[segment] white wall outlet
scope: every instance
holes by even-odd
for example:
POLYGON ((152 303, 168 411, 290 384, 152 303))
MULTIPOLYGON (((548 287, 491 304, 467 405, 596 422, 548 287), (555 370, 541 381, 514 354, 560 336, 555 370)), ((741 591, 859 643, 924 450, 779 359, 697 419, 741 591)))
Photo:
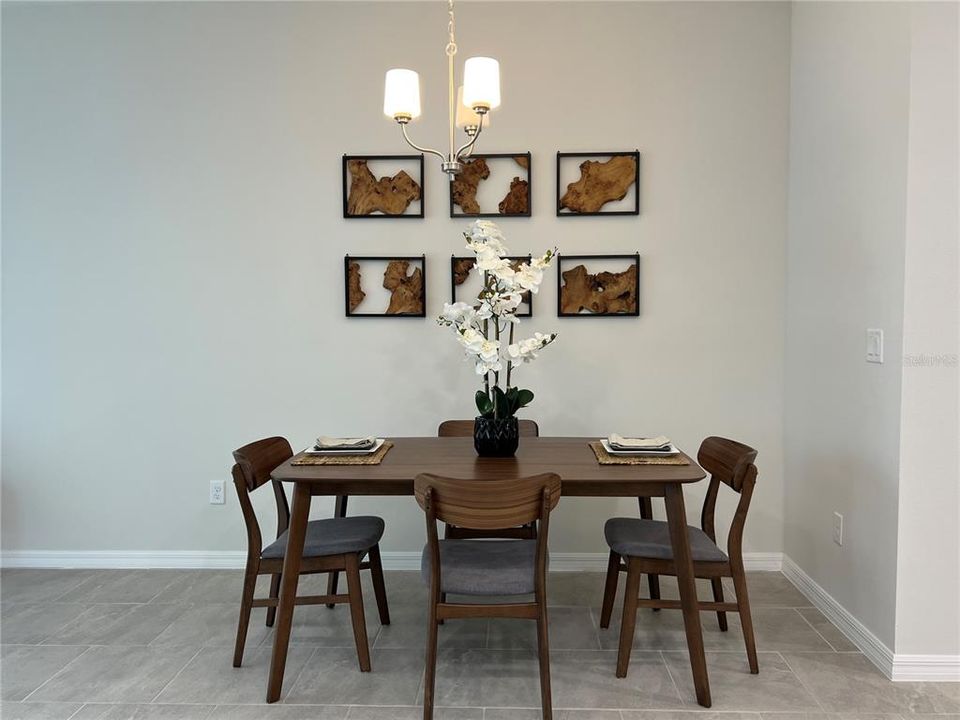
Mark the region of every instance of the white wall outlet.
POLYGON ((225 485, 223 480, 215 480, 210 482, 209 497, 209 504, 225 504, 225 485))
POLYGON ((866 334, 866 362, 871 363, 882 364, 884 360, 883 357, 883 347, 884 341, 882 329, 867 329, 866 334))
POLYGON ((834 511, 833 536, 833 540, 838 546, 842 546, 843 542, 843 515, 834 511))

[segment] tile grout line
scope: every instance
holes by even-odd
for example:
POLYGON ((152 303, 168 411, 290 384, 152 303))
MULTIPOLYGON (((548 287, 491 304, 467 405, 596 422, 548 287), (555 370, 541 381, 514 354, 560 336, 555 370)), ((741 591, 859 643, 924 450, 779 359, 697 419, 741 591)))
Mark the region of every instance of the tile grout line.
MULTIPOLYGON (((286 692, 281 694, 278 702, 283 703, 290 694, 305 671, 310 662, 317 654, 321 648, 315 646, 313 650, 304 662, 296 676, 290 683, 286 692)), ((272 663, 272 646, 268 650, 271 657, 271 662, 268 666, 268 675, 269 673, 269 668, 272 663)), ((370 651, 371 657, 372 655, 372 651, 370 651)), ((348 710, 348 716, 350 711, 348 710)))
POLYGON ((679 687, 679 685, 674 677, 664 651, 660 650, 658 652, 665 667, 677 694, 680 704, 681 709, 684 709, 688 706, 684 699, 683 694, 679 687))
POLYGON ((800 684, 814 700, 823 713, 829 712, 824 706, 817 695, 812 692, 812 691, 796 672, 787 660, 783 653, 778 651, 777 653, 790 671, 800 684))
POLYGON ((176 680, 189 664, 201 653, 204 648, 202 645, 187 661, 161 688, 158 692, 148 704, 153 704, 174 680, 176 680))
POLYGON ((78 589, 88 582, 92 580, 99 575, 102 574, 102 570, 94 570, 90 575, 63 593, 54 597, 50 602, 59 602, 64 597, 70 593, 78 589))
POLYGON ((88 703, 80 703, 79 706, 66 720, 70 720, 78 716, 78 715, 88 703))
POLYGON ((810 626, 813 630, 834 652, 838 653, 840 652, 802 613, 800 608, 794 608, 795 612, 801 617, 806 624, 810 626))
POLYGON ((36 688, 25 696, 20 702, 26 702, 30 697, 55 678, 62 673, 75 662, 78 660, 91 650, 93 646, 87 646, 85 650, 79 654, 36 688))

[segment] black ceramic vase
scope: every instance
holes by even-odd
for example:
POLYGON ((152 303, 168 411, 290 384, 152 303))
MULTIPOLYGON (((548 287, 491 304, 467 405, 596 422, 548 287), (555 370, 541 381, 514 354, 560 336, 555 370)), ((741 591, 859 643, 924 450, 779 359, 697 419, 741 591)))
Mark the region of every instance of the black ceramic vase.
POLYGON ((479 416, 475 418, 474 431, 474 444, 477 454, 482 457, 513 457, 518 447, 519 437, 518 421, 516 417, 511 417, 499 419, 479 416))

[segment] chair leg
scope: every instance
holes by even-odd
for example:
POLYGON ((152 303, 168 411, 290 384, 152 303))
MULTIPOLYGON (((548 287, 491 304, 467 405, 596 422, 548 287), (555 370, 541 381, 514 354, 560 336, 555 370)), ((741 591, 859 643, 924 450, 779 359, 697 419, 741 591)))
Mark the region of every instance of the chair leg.
POLYGON ((344 556, 346 568, 345 573, 348 585, 349 601, 356 648, 361 672, 369 672, 371 668, 369 650, 366 629, 359 569, 359 556, 355 553, 350 553, 344 556))
MULTIPOLYGON (((346 516, 348 500, 349 496, 335 496, 334 518, 341 518, 346 516)), ((338 586, 339 571, 333 571, 328 574, 327 583, 327 595, 336 595, 338 586)), ((326 608, 332 609, 337 606, 334 604, 328 604, 326 608)))
MULTIPOLYGON (((719 603, 724 602, 722 582, 720 578, 716 577, 711 579, 714 600, 719 603)), ((726 613, 725 611, 718 611, 717 615, 719 627, 721 631, 726 632, 728 628, 726 613)))
MULTIPOLYGON (((273 573, 271 579, 271 584, 269 594, 269 599, 277 600, 279 596, 279 590, 281 579, 281 573, 273 573)), ((273 627, 275 620, 277 608, 275 604, 274 606, 268 607, 266 617, 266 627, 273 627)))
POLYGON ((550 669, 547 607, 545 598, 540 598, 539 603, 539 610, 537 620, 537 629, 542 712, 542 720, 552 720, 552 699, 550 669))
POLYGON ((390 619, 380 551, 378 545, 374 545, 368 552, 370 563, 371 574, 381 625, 390 625, 390 619))
POLYGON ((759 670, 752 619, 749 602, 745 574, 741 563, 738 567, 731 563, 732 576, 734 584, 737 604, 741 622, 741 626, 747 653, 750 670, 752 674, 758 674, 759 670))
MULTIPOLYGON (((660 593, 659 576, 655 574, 648 574, 648 585, 650 597, 651 599, 660 600, 660 593)), ((653 612, 659 612, 661 608, 653 608, 653 612)))
POLYGON ((600 626, 603 630, 609 628, 612 611, 615 602, 615 598, 620 570, 620 565, 621 559, 619 554, 611 550, 609 557, 600 622, 600 626))
POLYGON ((233 667, 241 667, 247 633, 253 602, 259 565, 248 560, 245 572, 238 625, 233 662, 233 667))
MULTIPOLYGON (((652 511, 652 499, 649 497, 639 497, 639 508, 641 518, 649 520, 653 518, 652 511)), ((648 585, 650 598, 656 600, 660 600, 660 593, 659 576, 655 574, 648 574, 648 585)), ((659 612, 661 608, 653 608, 653 612, 659 612)))
POLYGON ((425 663, 423 716, 424 720, 432 720, 433 713, 438 637, 438 627, 440 622, 437 617, 437 605, 435 597, 431 591, 428 619, 427 637, 425 663))
POLYGON ((620 678, 626 677, 633 643, 637 610, 641 574, 638 562, 632 558, 627 558, 628 569, 625 593, 618 654, 616 676, 620 678))

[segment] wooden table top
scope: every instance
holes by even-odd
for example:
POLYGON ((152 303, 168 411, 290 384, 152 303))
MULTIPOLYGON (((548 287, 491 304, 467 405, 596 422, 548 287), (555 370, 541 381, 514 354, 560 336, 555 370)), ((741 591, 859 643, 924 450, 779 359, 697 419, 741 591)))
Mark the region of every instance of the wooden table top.
POLYGON ((663 495, 664 484, 697 482, 705 477, 704 471, 687 455, 690 465, 600 465, 588 443, 597 438, 573 437, 522 438, 515 458, 479 458, 474 451, 472 437, 403 437, 389 439, 395 444, 379 465, 294 465, 286 461, 271 474, 278 481, 309 483, 312 495, 413 495, 413 479, 422 472, 463 479, 497 479, 528 476, 546 472, 556 472, 562 477, 562 496, 617 497, 651 495, 663 495))

